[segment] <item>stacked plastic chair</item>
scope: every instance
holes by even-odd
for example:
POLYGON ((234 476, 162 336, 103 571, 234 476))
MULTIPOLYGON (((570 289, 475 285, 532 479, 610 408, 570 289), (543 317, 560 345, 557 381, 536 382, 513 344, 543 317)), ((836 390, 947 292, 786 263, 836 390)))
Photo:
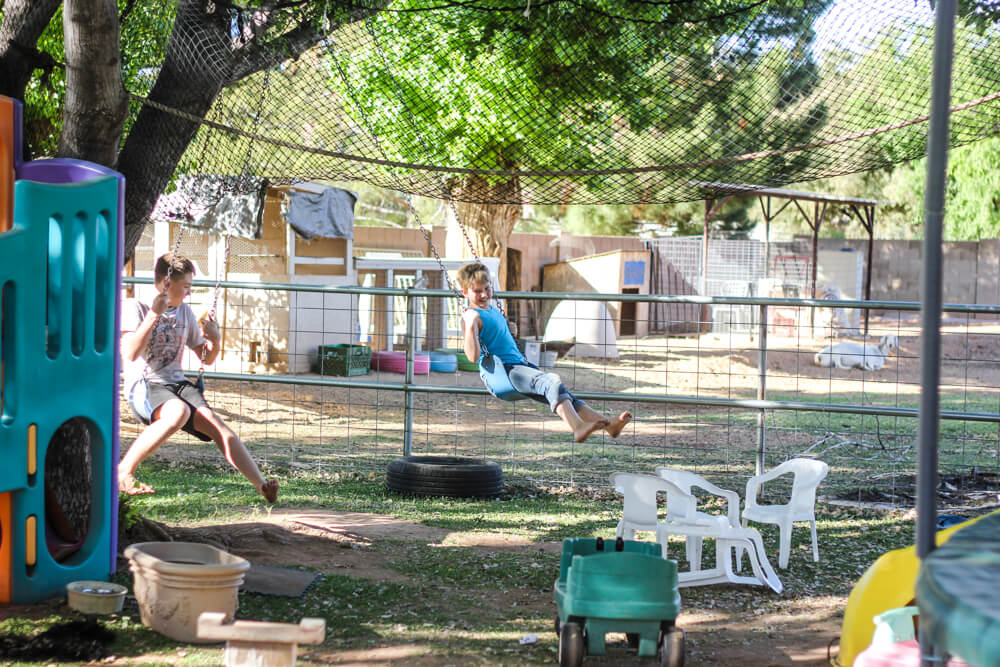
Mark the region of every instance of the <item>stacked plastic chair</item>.
MULTIPOLYGON (((27 603, 63 594, 69 581, 105 579, 114 571, 117 528, 117 498, 119 341, 124 180, 121 174, 95 164, 76 160, 52 159, 21 163, 21 110, 18 101, 0 97, 0 311, 3 317, 0 332, 0 449, 5 466, 0 467, 0 602, 27 603), (49 446, 56 431, 69 421, 82 422, 90 433, 91 484, 89 522, 79 543, 57 557, 50 525, 56 508, 46 502, 49 446)), ((70 468, 83 462, 61 461, 70 468)))

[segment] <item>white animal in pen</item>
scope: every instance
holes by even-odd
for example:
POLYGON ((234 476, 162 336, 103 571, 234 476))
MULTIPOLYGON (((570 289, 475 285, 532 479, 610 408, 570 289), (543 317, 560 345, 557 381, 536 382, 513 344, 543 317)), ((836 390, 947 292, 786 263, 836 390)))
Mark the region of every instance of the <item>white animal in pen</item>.
POLYGON ((832 367, 844 369, 855 368, 872 371, 881 369, 884 365, 886 358, 892 350, 898 348, 898 339, 895 335, 889 334, 882 337, 877 345, 844 341, 827 346, 815 354, 814 359, 815 364, 822 367, 832 367))

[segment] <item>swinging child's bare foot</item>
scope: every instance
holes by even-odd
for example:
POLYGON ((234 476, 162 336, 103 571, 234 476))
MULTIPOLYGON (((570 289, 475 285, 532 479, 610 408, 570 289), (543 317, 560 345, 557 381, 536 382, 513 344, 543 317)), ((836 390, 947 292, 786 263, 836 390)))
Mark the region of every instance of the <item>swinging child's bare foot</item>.
POLYGON ((275 480, 265 481, 258 490, 268 503, 273 503, 277 500, 279 489, 279 483, 275 480))
POLYGON ((154 489, 147 484, 138 482, 133 475, 125 475, 119 477, 118 484, 119 492, 130 496, 139 495, 148 495, 154 493, 154 489))
POLYGON ((608 420, 602 419, 592 422, 584 422, 579 428, 574 430, 574 436, 575 442, 580 443, 584 442, 591 435, 595 432, 608 426, 609 424, 608 420))
POLYGON ((632 416, 630 412, 624 410, 618 417, 611 420, 605 428, 606 432, 613 438, 617 438, 626 425, 632 420, 632 416))

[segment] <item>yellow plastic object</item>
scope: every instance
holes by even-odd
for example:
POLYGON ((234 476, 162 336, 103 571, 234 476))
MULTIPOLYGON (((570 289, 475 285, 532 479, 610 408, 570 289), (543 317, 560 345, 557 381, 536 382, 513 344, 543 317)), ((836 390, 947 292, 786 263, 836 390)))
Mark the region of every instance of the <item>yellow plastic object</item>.
POLYGON ((25 565, 30 567, 35 565, 37 561, 37 519, 35 515, 29 515, 25 521, 25 565))
MULTIPOLYGON (((874 617, 891 609, 908 605, 915 599, 915 585, 920 565, 914 545, 885 553, 867 569, 852 590, 846 606, 840 639, 840 649, 834 663, 844 667, 850 667, 857 656, 871 644, 875 629, 874 617)), ((978 521, 987 516, 1000 512, 996 511, 938 531, 936 535, 936 544, 943 544, 957 531, 978 521)))
POLYGON ((35 475, 37 471, 37 424, 30 424, 28 428, 27 437, 27 475, 35 475))

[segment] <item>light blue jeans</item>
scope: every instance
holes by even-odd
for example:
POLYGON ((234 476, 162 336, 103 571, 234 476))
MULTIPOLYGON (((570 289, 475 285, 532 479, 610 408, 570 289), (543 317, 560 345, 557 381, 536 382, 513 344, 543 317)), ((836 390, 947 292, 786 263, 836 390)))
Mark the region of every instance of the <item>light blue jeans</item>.
POLYGON ((584 401, 578 399, 569 392, 557 374, 543 371, 532 366, 519 364, 506 365, 511 383, 516 390, 527 397, 538 402, 549 405, 550 409, 554 412, 558 404, 565 400, 570 400, 575 410, 585 405, 584 401))

